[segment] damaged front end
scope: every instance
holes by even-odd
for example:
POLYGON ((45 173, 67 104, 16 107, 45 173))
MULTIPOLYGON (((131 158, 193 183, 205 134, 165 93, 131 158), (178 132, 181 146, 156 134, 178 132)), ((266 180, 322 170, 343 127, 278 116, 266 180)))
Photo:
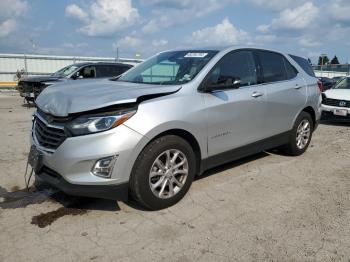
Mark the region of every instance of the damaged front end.
MULTIPOLYGON (((116 105, 85 112, 71 114, 66 117, 58 117, 45 113, 39 107, 33 117, 32 142, 31 156, 39 156, 40 161, 29 161, 35 173, 35 179, 39 182, 44 182, 70 195, 104 198, 118 200, 127 200, 128 194, 128 184, 111 175, 116 172, 114 166, 117 160, 128 157, 126 155, 129 146, 134 147, 140 139, 140 135, 126 127, 121 125, 134 115, 137 111, 138 103, 127 103, 129 104, 116 105), (32 152, 38 152, 34 155, 32 152)), ((121 168, 121 161, 117 166, 121 168)))
POLYGON ((116 83, 112 81, 98 81, 83 84, 55 85, 45 90, 36 100, 37 110, 33 115, 32 142, 33 149, 31 151, 34 158, 39 155, 40 161, 30 161, 30 164, 35 171, 35 178, 43 181, 71 195, 97 197, 124 200, 128 194, 128 184, 125 170, 129 170, 129 161, 134 154, 134 150, 142 139, 143 135, 123 124, 138 112, 140 104, 146 101, 175 93, 180 90, 182 86, 174 86, 162 87, 150 85, 140 85, 129 83, 116 83))
POLYGON ((137 104, 143 101, 178 92, 182 88, 179 85, 169 86, 149 85, 124 82, 118 82, 106 80, 101 80, 99 81, 91 81, 83 83, 57 84, 43 91, 36 101, 37 106, 45 113, 58 117, 66 117, 72 115, 85 114, 95 110, 101 111, 108 110, 111 108, 132 104, 137 104))
POLYGON ((28 102, 34 102, 36 99, 40 94, 48 85, 44 83, 40 82, 34 82, 24 81, 20 81, 18 84, 17 88, 20 94, 20 96, 24 98, 28 102))
POLYGON ((103 132, 116 127, 122 124, 135 114, 137 110, 137 106, 136 102, 131 104, 118 105, 80 113, 72 114, 66 117, 56 117, 46 113, 39 108, 33 115, 33 120, 32 137, 34 142, 38 149, 48 153, 52 153, 69 137, 79 136, 103 132))
MULTIPOLYGON (((38 110, 34 113, 32 133, 32 137, 35 145, 42 151, 49 153, 53 153, 68 137, 83 136, 107 131, 121 125, 137 113, 138 105, 144 101, 172 94, 178 91, 180 87, 165 92, 154 93, 142 90, 137 98, 126 97, 126 94, 124 94, 125 99, 114 101, 115 104, 102 107, 98 107, 97 101, 102 99, 97 97, 89 103, 85 99, 85 108, 91 110, 85 110, 78 112, 73 111, 78 107, 72 105, 72 100, 66 99, 63 95, 59 100, 57 94, 53 95, 48 94, 40 97, 37 102, 38 110), (49 99, 54 97, 54 101, 49 99), (42 102, 47 100, 47 104, 42 102)), ((101 105, 106 105, 106 103, 101 103, 101 105)))

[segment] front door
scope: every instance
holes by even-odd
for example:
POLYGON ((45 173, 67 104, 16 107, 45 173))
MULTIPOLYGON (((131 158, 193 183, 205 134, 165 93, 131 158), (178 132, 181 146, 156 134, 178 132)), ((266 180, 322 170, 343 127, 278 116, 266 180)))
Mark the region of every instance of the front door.
POLYGON ((207 78, 206 84, 210 83, 217 86, 228 81, 237 83, 234 88, 226 90, 221 90, 203 94, 207 109, 208 123, 207 131, 208 133, 208 156, 216 155, 260 140, 265 138, 265 132, 262 128, 266 111, 266 94, 265 85, 257 85, 257 72, 255 59, 253 53, 248 50, 238 50, 225 55, 211 71, 207 78))

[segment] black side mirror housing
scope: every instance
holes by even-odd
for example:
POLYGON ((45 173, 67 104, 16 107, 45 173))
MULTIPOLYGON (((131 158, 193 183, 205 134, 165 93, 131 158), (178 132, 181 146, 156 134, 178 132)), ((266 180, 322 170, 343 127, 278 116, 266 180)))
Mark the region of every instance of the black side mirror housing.
POLYGON ((207 92, 210 92, 222 90, 237 89, 241 86, 241 80, 237 78, 236 79, 228 78, 225 82, 216 84, 207 84, 205 88, 206 93, 207 92))

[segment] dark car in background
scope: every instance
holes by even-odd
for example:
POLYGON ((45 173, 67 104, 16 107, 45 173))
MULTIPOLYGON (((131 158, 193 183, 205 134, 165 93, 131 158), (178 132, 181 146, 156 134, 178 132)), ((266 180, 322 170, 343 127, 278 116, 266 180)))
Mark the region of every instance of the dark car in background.
POLYGON ((118 76, 130 69, 133 65, 118 63, 94 62, 88 63, 79 63, 70 65, 63 68, 56 72, 51 75, 47 76, 30 77, 22 78, 18 83, 18 90, 21 96, 24 97, 27 102, 34 102, 40 93, 47 87, 56 83, 65 81, 78 80, 84 80, 100 78, 108 78, 118 76))
POLYGON ((330 78, 325 77, 321 77, 319 78, 318 78, 322 83, 324 90, 325 91, 333 88, 337 82, 337 80, 334 80, 330 78))

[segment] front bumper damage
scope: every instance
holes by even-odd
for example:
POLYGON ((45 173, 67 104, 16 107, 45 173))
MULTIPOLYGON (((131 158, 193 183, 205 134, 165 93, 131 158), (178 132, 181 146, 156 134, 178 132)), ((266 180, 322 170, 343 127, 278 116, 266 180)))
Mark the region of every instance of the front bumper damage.
POLYGON ((37 149, 42 154, 41 167, 36 173, 35 176, 38 181, 43 181, 60 190, 70 195, 119 200, 127 200, 128 194, 128 182, 134 160, 137 156, 135 150, 144 136, 127 127, 122 125, 108 131, 84 136, 72 137, 66 138, 62 144, 54 151, 45 152, 44 149, 35 138, 35 132, 32 133, 31 144, 37 147, 37 149), (109 177, 100 177, 93 174, 92 169, 98 160, 109 156, 117 156, 114 166, 109 177))

